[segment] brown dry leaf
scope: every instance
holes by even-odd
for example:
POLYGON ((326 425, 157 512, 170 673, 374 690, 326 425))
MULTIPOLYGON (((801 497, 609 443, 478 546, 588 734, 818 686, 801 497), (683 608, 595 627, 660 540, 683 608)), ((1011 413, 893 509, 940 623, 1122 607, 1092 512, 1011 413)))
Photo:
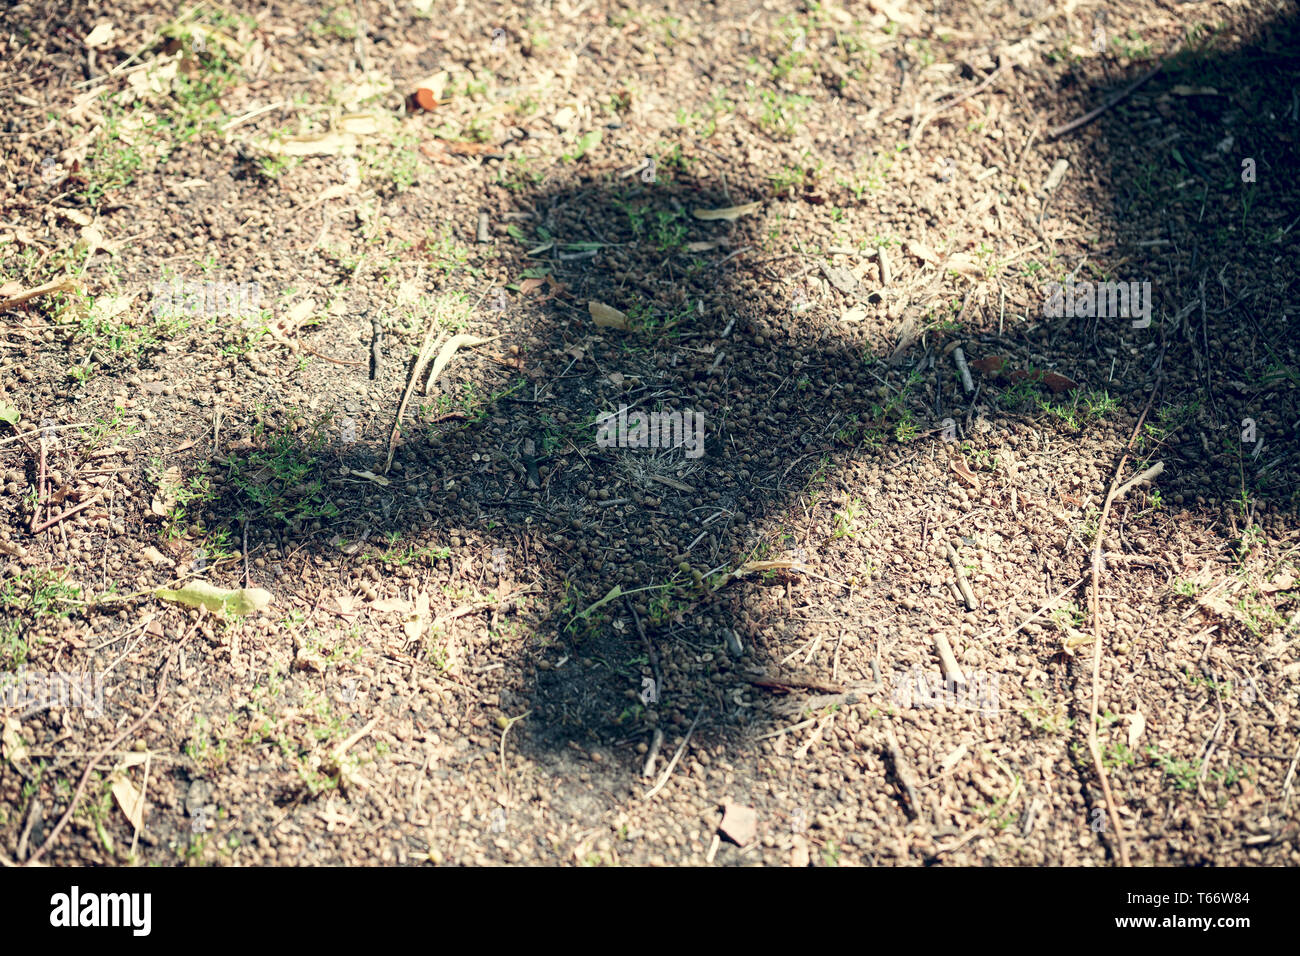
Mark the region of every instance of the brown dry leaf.
POLYGON ((951 470, 975 489, 978 494, 981 487, 980 481, 970 468, 963 455, 959 455, 950 462, 951 470))
POLYGON ((502 152, 502 146, 492 143, 456 142, 448 142, 444 144, 444 148, 449 154, 473 156, 498 154, 502 152))
POLYGON ((999 356, 989 356, 969 363, 970 367, 978 371, 988 374, 997 375, 1002 371, 1005 365, 1005 359, 999 356))
POLYGON ((1076 389, 1079 387, 1077 383, 1065 376, 1054 372, 1044 372, 1041 377, 1041 381, 1048 386, 1054 394, 1058 394, 1064 391, 1076 389))
POLYGON ((111 786, 112 793, 124 815, 135 831, 143 830, 144 796, 123 773, 114 777, 111 786))
POLYGON ((476 346, 490 342, 501 337, 500 334, 484 338, 466 334, 459 334, 452 337, 441 349, 434 362, 433 367, 426 385, 425 392, 428 396, 440 374, 460 348, 476 346))
POLYGON ((519 284, 520 294, 527 295, 546 285, 546 279, 542 278, 525 278, 519 284))
POLYGON ((193 439, 188 439, 179 445, 173 450, 174 453, 184 451, 194 447, 197 442, 193 439))
POLYGON ((441 71, 416 83, 412 95, 415 102, 422 110, 434 110, 442 99, 444 90, 449 79, 449 72, 441 71))
POLYGON ((1015 371, 1011 373, 1011 382, 1016 383, 1027 380, 1046 384, 1054 394, 1079 387, 1077 383, 1066 377, 1057 373, 1036 370, 1032 371, 1015 371))
POLYGON ((589 312, 594 322, 599 326, 619 329, 626 331, 631 329, 626 314, 605 304, 593 300, 588 303, 589 312))
POLYGON ((694 209, 692 214, 697 220, 722 220, 731 221, 757 211, 761 206, 761 200, 746 204, 714 209, 694 209))

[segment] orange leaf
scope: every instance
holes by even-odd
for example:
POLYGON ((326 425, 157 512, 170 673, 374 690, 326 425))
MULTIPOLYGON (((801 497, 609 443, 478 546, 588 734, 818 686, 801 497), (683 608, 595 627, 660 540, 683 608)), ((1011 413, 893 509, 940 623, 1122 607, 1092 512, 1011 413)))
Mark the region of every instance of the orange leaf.
POLYGON ((969 363, 970 367, 975 369, 981 372, 995 375, 1001 372, 1005 365, 1005 361, 1002 357, 996 356, 989 356, 969 363))

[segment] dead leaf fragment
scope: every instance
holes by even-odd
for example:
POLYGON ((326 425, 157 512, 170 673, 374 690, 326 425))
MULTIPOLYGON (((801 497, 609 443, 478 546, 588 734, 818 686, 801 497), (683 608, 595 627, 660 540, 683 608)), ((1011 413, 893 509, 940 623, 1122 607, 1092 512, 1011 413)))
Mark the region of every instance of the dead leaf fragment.
POLYGON ((457 334, 450 339, 440 350, 435 360, 425 388, 426 395, 430 393, 434 384, 442 372, 458 350, 463 347, 472 347, 490 342, 501 337, 497 335, 483 338, 467 334, 457 334))
POLYGON ((1129 720, 1128 739, 1128 746, 1130 750, 1135 750, 1138 742, 1146 726, 1146 720, 1144 715, 1140 711, 1133 714, 1127 715, 1129 720))
POLYGON ((128 821, 137 832, 143 829, 144 801, 144 794, 135 787, 125 775, 116 775, 112 781, 111 790, 119 807, 128 821))
POLYGON ((170 514, 176 503, 178 490, 181 483, 181 469, 175 465, 165 471, 159 480, 158 488, 151 501, 150 509, 153 514, 160 517, 166 517, 170 514))
POLYGON ((202 580, 197 580, 178 590, 160 589, 154 591, 156 598, 193 607, 203 607, 214 613, 242 616, 267 607, 272 602, 271 592, 261 588, 224 589, 202 580))
POLYGON ((697 208, 693 210, 693 216, 700 220, 721 220, 732 221, 743 216, 751 214, 761 208, 761 200, 746 204, 714 209, 703 209, 697 208))
POLYGON ((92 48, 106 46, 113 38, 115 29, 111 23, 107 22, 99 22, 85 38, 84 42, 86 46, 92 48))
POLYGON ((960 455, 951 461, 950 466, 952 471, 974 488, 978 494, 981 486, 978 478, 969 467, 963 456, 960 455))
POLYGON ((631 329, 626 314, 606 304, 594 301, 589 301, 588 306, 591 317, 598 326, 620 329, 626 331, 631 329))
POLYGON ((423 634, 428 625, 430 604, 429 595, 422 591, 417 593, 411 609, 406 616, 403 623, 404 632, 408 640, 413 641, 418 640, 423 634))

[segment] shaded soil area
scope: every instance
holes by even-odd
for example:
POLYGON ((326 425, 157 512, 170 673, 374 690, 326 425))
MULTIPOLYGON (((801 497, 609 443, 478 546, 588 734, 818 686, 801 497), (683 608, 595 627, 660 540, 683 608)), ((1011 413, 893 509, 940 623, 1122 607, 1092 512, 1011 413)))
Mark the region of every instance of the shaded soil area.
POLYGON ((750 5, 430 2, 172 8, 132 0, 72 13, 21 2, 6 13, 0 83, 7 96, 0 210, 0 653, 0 860, 20 864, 1061 865, 1297 864, 1300 646, 1296 309, 1300 50, 1295 5, 1180 3, 750 5), (684 429, 637 441, 650 415, 680 416, 684 429), (212 608, 185 605, 197 585, 223 589, 212 608))

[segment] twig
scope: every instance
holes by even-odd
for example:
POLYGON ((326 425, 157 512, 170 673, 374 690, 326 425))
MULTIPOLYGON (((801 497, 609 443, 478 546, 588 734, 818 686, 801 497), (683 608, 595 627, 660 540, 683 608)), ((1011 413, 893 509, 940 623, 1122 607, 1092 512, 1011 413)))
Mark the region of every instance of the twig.
POLYGON ((892 728, 887 724, 885 728, 886 739, 891 760, 894 766, 895 774, 906 795, 911 818, 918 819, 921 815, 921 805, 919 797, 912 782, 910 768, 906 761, 892 728))
POLYGON ((643 799, 648 800, 652 798, 664 788, 673 770, 682 756, 703 713, 704 706, 702 703, 684 739, 654 787, 644 795, 643 799))
POLYGON ((57 524, 67 518, 87 508, 101 500, 101 495, 98 494, 85 502, 49 518, 40 524, 32 528, 31 533, 37 534, 57 524))
POLYGON ((945 679, 959 685, 965 685, 966 681, 947 638, 941 632, 935 632, 934 641, 941 666, 945 679))
POLYGON ((37 495, 33 514, 29 528, 34 535, 37 525, 45 509, 47 448, 47 437, 43 431, 39 439, 39 457, 37 495))
POLYGON ((66 291, 70 291, 76 287, 76 278, 68 274, 50 282, 34 287, 9 298, 0 300, 0 311, 6 311, 39 296, 66 291))
MULTIPOLYGON (((155 713, 163 701, 167 688, 166 683, 172 664, 172 657, 170 652, 159 676, 159 689, 153 703, 145 713, 98 751, 85 768, 66 811, 41 845, 23 865, 32 867, 52 847, 55 841, 70 820, 78 805, 95 766, 108 753, 116 748, 119 743, 130 736, 155 713)), ((197 620, 176 643, 173 649, 179 651, 197 626, 197 620)))
POLYGON ((1163 67, 1163 61, 1153 69, 1113 96, 1099 107, 1068 123, 1049 129, 1046 135, 1048 139, 1053 139, 1086 125, 1123 100, 1161 71, 1163 67))
POLYGON ((967 610, 976 610, 978 604, 970 584, 966 577, 957 553, 949 542, 945 542, 945 546, 947 559, 955 574, 957 586, 967 610))
MULTIPOLYGON (((1100 573, 1105 525, 1118 491, 1117 483, 1129 456, 1129 450, 1140 431, 1159 389, 1157 381, 1131 434, 1117 468, 1094 535, 1091 575, 1091 609, 1093 621, 1093 654, 1091 703, 1088 731, 1088 743, 1095 770, 1099 778, 1111 823, 1113 827, 1121 865, 1127 868, 1130 864, 1126 841, 1100 752, 1096 729, 1099 705, 1102 641, 1100 615, 1100 573)), ((1126 489, 1136 482, 1131 482, 1122 487, 1126 489)))
POLYGON ((784 690, 796 688, 814 690, 824 693, 835 694, 844 692, 845 688, 841 685, 818 680, 793 676, 783 676, 764 673, 746 673, 739 676, 751 685, 784 690))
POLYGON ((388 474, 391 468, 401 430, 402 419, 410 397, 423 372, 434 352, 434 336, 438 329, 437 317, 433 316, 417 357, 399 406, 394 424, 390 435, 388 452, 383 472, 384 476, 388 474))
POLYGON ((642 776, 648 779, 653 778, 653 768, 664 740, 664 736, 663 732, 660 728, 656 727, 652 735, 652 738, 643 767, 642 776))
POLYGON ((625 594, 624 598, 625 604, 630 612, 641 641, 647 652, 655 677, 655 689, 656 699, 661 696, 663 691, 662 674, 657 654, 654 647, 649 640, 641 621, 629 596, 625 594))

